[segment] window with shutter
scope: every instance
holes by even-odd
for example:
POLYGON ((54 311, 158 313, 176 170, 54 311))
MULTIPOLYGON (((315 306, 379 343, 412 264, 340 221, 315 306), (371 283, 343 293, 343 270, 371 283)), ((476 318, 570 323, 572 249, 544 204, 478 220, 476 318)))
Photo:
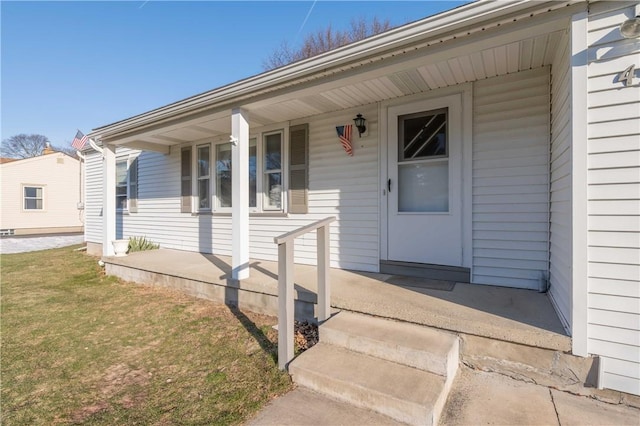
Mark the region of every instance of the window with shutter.
POLYGON ((192 213, 192 168, 191 164, 192 152, 192 147, 184 147, 181 151, 181 212, 186 213, 192 213))
POLYGON ((288 198, 289 204, 289 213, 293 213, 304 214, 308 212, 308 123, 301 125, 290 127, 289 150, 289 194, 288 198))

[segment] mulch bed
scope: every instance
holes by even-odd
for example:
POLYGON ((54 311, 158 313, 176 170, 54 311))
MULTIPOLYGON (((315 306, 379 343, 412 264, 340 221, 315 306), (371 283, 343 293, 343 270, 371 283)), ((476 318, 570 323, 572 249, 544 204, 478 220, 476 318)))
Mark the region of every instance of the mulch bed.
POLYGON ((310 348, 317 343, 319 338, 318 329, 317 325, 307 322, 309 321, 300 322, 295 320, 294 327, 294 332, 295 348, 296 352, 302 352, 310 348))

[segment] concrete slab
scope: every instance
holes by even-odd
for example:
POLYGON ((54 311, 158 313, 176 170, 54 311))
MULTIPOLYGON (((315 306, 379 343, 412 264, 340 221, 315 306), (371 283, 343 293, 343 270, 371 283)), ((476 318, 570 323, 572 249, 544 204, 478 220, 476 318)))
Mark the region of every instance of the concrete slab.
MULTIPOLYGON (((547 296, 534 291, 458 283, 452 291, 433 290, 399 286, 387 282, 391 275, 350 271, 332 268, 329 273, 332 286, 331 304, 335 308, 366 313, 385 318, 391 318, 448 330, 567 352, 571 350, 571 340, 565 333, 547 296)), ((277 295, 277 262, 251 260, 251 277, 239 283, 230 280, 231 261, 229 257, 174 250, 161 249, 152 251, 136 253, 125 257, 104 259, 107 263, 175 277, 194 280, 202 284, 209 284, 250 291, 271 297, 277 295)), ((295 297, 299 300, 313 303, 316 298, 316 267, 307 265, 294 265, 295 297)), ((124 278, 136 281, 131 275, 124 278)))
POLYGON ((387 426, 396 426, 402 424, 390 418, 366 409, 358 408, 348 404, 334 400, 314 392, 299 387, 285 395, 272 401, 252 419, 246 424, 250 426, 283 426, 356 425, 387 426))
POLYGON ((623 405, 614 405, 599 401, 583 396, 578 396, 563 392, 551 390, 558 417, 560 424, 564 426, 581 425, 585 426, 590 425, 640 425, 640 409, 633 408, 623 405))
POLYGON ((511 425, 559 425, 549 388, 514 380, 500 375, 460 368, 439 424, 446 425, 483 425, 488 424, 511 425))

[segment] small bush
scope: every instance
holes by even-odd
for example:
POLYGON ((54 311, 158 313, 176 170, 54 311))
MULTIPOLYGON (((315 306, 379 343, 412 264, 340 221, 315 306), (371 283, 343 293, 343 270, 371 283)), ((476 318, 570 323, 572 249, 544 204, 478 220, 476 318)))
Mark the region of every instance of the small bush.
POLYGON ((152 250, 158 249, 159 245, 149 240, 143 236, 138 237, 129 237, 129 253, 134 252, 152 250))

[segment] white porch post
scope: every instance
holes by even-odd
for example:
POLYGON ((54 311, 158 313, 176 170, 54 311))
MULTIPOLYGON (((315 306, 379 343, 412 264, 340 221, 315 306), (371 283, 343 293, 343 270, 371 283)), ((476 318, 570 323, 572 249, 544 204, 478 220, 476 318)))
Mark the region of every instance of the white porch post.
POLYGON ((587 66, 588 62, 588 12, 585 11, 572 16, 571 27, 571 126, 571 159, 572 199, 572 247, 571 262, 572 284, 572 354, 580 356, 588 356, 588 226, 588 219, 587 212, 588 206, 587 183, 588 160, 587 149, 587 134, 588 112, 587 108, 588 80, 587 66))
POLYGON ((115 156, 116 147, 105 143, 103 146, 103 201, 102 206, 103 226, 102 243, 104 256, 114 256, 114 250, 112 242, 116 237, 116 175, 116 154, 115 156))
POLYGON ((239 108, 232 110, 232 237, 232 278, 238 280, 249 278, 249 176, 249 126, 246 112, 239 108))

